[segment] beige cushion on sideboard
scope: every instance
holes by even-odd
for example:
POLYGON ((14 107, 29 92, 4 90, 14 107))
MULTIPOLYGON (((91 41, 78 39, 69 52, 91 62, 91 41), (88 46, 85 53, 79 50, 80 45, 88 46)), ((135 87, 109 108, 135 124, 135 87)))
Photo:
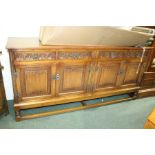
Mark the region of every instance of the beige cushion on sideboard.
POLYGON ((107 45, 118 46, 135 46, 143 44, 152 36, 148 34, 143 34, 135 32, 133 32, 129 30, 121 29, 117 27, 103 26, 66 26, 62 27, 56 26, 58 27, 50 26, 43 26, 45 27, 41 27, 39 39, 43 45, 104 45, 109 46, 107 45))

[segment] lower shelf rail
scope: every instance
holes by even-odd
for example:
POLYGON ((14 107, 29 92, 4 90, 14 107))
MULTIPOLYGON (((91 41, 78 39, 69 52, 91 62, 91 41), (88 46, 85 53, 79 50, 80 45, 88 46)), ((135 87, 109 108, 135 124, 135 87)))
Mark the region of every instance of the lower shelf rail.
MULTIPOLYGON (((131 97, 131 93, 130 95, 124 95, 124 97, 118 97, 118 95, 116 99, 114 99, 113 95, 111 98, 113 99, 110 100, 109 98, 111 97, 106 98, 104 98, 96 99, 97 102, 95 104, 94 101, 89 100, 87 101, 81 101, 79 105, 78 103, 78 106, 73 107, 69 107, 62 109, 58 109, 50 111, 44 112, 38 112, 33 114, 33 112, 32 114, 33 109, 28 109, 29 111, 31 110, 31 113, 29 114, 23 113, 21 112, 26 110, 24 110, 16 111, 16 121, 20 121, 29 119, 42 117, 47 116, 53 115, 60 114, 68 112, 72 112, 74 111, 81 110, 85 109, 98 107, 111 104, 117 103, 125 101, 127 101, 131 100, 136 99, 136 95, 133 94, 131 97)), ((69 105, 71 105, 75 104, 73 103, 69 103, 65 105, 71 104, 69 105)), ((57 105, 61 107, 63 106, 61 105, 57 105)), ((43 108, 45 108, 44 106, 43 108)), ((48 108, 47 106, 46 108, 48 108)))

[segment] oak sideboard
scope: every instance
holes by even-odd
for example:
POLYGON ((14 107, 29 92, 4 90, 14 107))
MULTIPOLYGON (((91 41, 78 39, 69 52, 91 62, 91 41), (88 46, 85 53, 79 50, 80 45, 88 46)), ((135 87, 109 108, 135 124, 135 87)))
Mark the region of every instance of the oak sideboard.
POLYGON ((55 45, 51 46, 42 46, 38 40, 38 38, 9 38, 7 45, 8 52, 9 52, 14 95, 14 107, 16 115, 16 121, 45 116, 67 112, 110 104, 128 100, 135 99, 140 88, 140 84, 142 79, 143 73, 149 68, 150 56, 153 52, 152 48, 146 47, 147 48, 124 47, 111 47, 90 45, 84 46, 55 45), (81 102, 80 106, 64 109, 24 115, 21 111, 28 109, 32 109, 56 105, 61 105, 73 102, 81 102), (129 94, 129 97, 110 101, 93 104, 86 104, 86 100, 117 95, 120 94, 129 94))

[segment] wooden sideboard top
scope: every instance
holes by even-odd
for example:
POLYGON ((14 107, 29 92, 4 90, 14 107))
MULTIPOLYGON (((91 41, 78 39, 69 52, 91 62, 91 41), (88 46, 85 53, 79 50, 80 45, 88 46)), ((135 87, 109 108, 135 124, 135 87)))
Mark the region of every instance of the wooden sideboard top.
MULTIPOLYGON (((78 45, 52 45, 48 46, 42 45, 41 44, 39 40, 39 38, 21 38, 11 37, 7 39, 9 40, 8 41, 6 47, 8 49, 52 49, 50 48, 55 49, 68 49, 66 48, 73 49, 71 48, 76 49, 76 48, 79 49, 106 49, 123 50, 123 49, 126 50, 139 50, 141 49, 142 51, 142 48, 136 47, 120 47, 112 46, 96 45, 87 45, 83 46, 82 44, 82 46, 78 45)), ((146 47, 147 49, 151 49, 153 47, 146 47)))

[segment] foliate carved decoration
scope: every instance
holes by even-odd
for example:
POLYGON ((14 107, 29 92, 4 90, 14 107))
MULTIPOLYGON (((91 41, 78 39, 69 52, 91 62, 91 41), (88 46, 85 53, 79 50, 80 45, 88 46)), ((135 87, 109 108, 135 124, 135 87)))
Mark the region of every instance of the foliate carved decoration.
POLYGON ((149 50, 145 50, 144 56, 147 57, 150 51, 149 50))
POLYGON ((52 60, 56 59, 56 53, 54 52, 46 52, 32 53, 29 52, 25 53, 20 52, 16 52, 15 55, 16 62, 17 61, 32 61, 37 60, 35 61, 40 60, 52 60))
POLYGON ((128 58, 141 58, 143 56, 143 52, 141 51, 127 51, 129 52, 124 52, 124 56, 128 58))
POLYGON ((84 59, 91 58, 91 52, 59 52, 58 55, 58 59, 84 59))
POLYGON ((141 51, 125 51, 127 52, 121 51, 116 51, 110 52, 112 51, 102 52, 102 50, 99 54, 99 57, 104 58, 141 58, 143 54, 143 52, 141 51))

